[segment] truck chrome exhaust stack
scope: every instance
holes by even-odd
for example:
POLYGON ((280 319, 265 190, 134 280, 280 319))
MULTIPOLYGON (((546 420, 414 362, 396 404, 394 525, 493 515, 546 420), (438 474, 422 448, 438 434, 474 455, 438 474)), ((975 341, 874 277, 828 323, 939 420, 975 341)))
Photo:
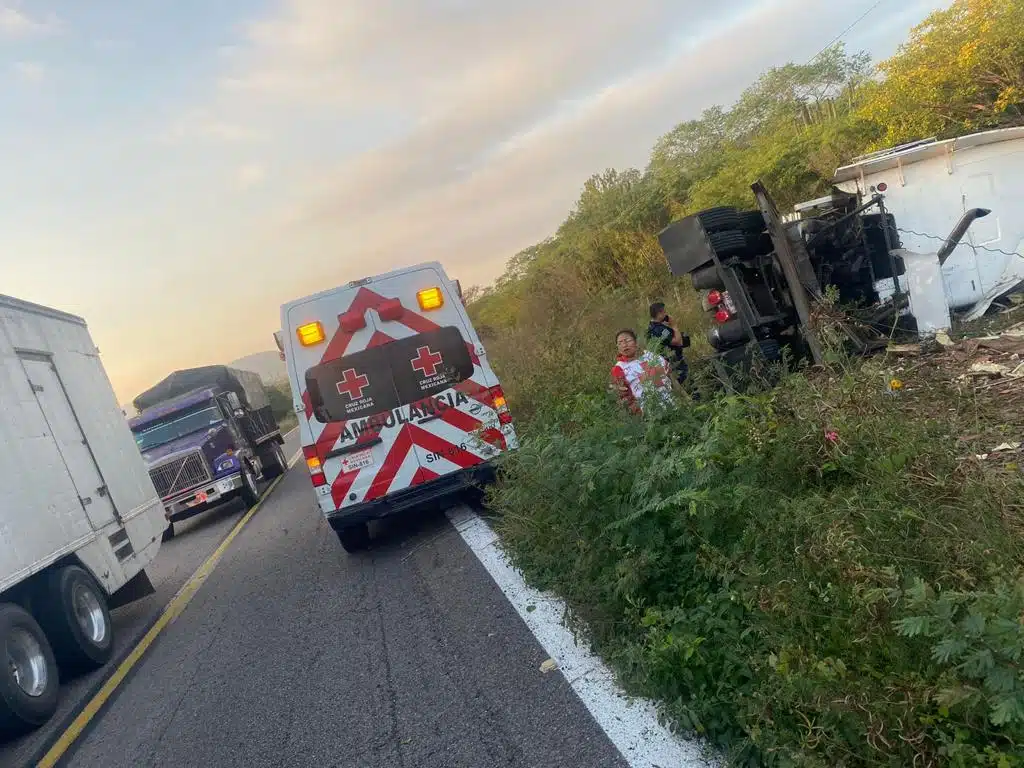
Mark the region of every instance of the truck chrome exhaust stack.
POLYGON ((938 261, 941 267, 959 244, 965 234, 973 222, 978 218, 985 217, 991 213, 990 209, 974 208, 969 210, 963 215, 940 248, 937 253, 938 261))

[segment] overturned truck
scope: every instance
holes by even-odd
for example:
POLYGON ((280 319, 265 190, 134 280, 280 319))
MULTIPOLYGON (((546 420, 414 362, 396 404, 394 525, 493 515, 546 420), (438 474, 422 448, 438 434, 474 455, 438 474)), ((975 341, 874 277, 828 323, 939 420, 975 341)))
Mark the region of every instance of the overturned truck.
POLYGON ((714 323, 706 335, 718 365, 746 368, 756 359, 781 360, 785 352, 790 359, 822 362, 822 352, 810 321, 813 304, 822 300, 830 286, 843 306, 858 309, 858 327, 844 326, 851 347, 862 354, 882 346, 894 328, 910 334, 928 333, 948 315, 940 268, 975 219, 990 212, 980 208, 967 211, 937 253, 919 254, 902 249, 895 218, 885 210, 884 197, 878 193, 865 201, 861 195, 835 189, 831 195, 796 206, 795 213, 783 219, 765 187, 759 181, 751 186, 759 208, 748 212, 729 207, 712 208, 681 219, 659 233, 659 241, 673 275, 689 275, 714 323))

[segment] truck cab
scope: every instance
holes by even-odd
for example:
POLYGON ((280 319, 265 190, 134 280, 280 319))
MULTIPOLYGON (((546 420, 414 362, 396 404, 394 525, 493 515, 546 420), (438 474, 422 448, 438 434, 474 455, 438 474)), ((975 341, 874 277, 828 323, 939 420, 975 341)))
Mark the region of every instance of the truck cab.
POLYGON ((154 485, 163 502, 168 525, 164 539, 174 536, 174 523, 191 517, 226 502, 240 498, 248 508, 259 499, 258 481, 282 475, 288 465, 282 449, 283 438, 270 410, 262 384, 255 374, 215 366, 176 373, 134 401, 140 413, 129 422, 138 448, 147 466, 154 485), (180 390, 195 382, 202 385, 177 394, 180 390))

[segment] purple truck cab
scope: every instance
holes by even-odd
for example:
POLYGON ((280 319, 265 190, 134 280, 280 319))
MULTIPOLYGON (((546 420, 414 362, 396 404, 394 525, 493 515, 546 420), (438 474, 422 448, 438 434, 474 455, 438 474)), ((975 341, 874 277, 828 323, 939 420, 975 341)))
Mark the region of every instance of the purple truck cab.
POLYGON ((176 372, 134 400, 140 413, 128 422, 154 484, 164 504, 168 526, 164 540, 174 535, 174 522, 186 519, 223 503, 240 498, 248 508, 259 499, 259 481, 273 478, 288 469, 282 448, 283 438, 271 411, 262 382, 257 375, 219 365, 176 372))

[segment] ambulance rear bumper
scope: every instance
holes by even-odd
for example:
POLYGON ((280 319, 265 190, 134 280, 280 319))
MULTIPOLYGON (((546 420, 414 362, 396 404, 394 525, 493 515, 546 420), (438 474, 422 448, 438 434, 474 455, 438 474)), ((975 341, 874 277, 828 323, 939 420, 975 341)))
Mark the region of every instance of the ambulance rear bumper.
POLYGON ((379 519, 424 505, 441 501, 467 490, 472 487, 492 483, 495 478, 495 471, 489 462, 477 466, 448 474, 431 481, 399 491, 376 500, 353 505, 333 512, 326 513, 327 521, 335 531, 340 530, 372 520, 379 519))

